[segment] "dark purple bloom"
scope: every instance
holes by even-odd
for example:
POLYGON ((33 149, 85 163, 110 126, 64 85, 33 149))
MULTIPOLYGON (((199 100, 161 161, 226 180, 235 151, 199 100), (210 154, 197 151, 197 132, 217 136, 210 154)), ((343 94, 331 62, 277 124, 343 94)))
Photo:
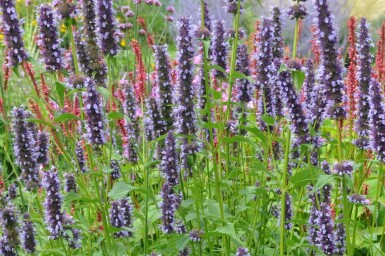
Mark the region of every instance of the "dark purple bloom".
MULTIPOLYGON (((309 122, 316 132, 318 131, 325 117, 326 107, 327 107, 326 88, 320 83, 315 82, 314 86, 312 88, 309 93, 310 99, 309 106, 305 107, 308 109, 307 115, 308 113, 309 122)), ((322 65, 320 65, 317 71, 316 80, 321 81, 323 78, 324 69, 322 65)), ((305 71, 307 75, 311 75, 310 71, 305 71)))
POLYGON ((164 234, 170 234, 175 231, 174 227, 175 217, 175 213, 180 203, 180 196, 175 194, 174 188, 169 184, 166 181, 163 185, 161 193, 162 201, 160 204, 161 211, 162 215, 161 220, 162 218, 162 225, 161 227, 164 234))
POLYGON ((97 146, 104 144, 106 141, 104 126, 103 109, 102 111, 101 97, 96 89, 96 85, 92 79, 87 77, 85 81, 85 86, 86 84, 87 91, 83 94, 85 98, 84 103, 84 110, 86 114, 87 120, 87 133, 89 141, 92 145, 97 146))
POLYGON ((189 256, 191 252, 191 251, 189 247, 185 247, 185 248, 180 251, 179 251, 178 255, 181 256, 189 256))
MULTIPOLYGON (((207 4, 207 2, 208 1, 204 0, 204 26, 208 31, 210 34, 212 30, 212 21, 210 16, 209 11, 207 4)), ((199 8, 199 15, 201 12, 201 8, 199 8)), ((201 24, 201 21, 200 22, 201 24)))
MULTIPOLYGON (((133 208, 132 203, 130 198, 128 197, 123 199, 122 199, 118 202, 120 202, 120 210, 122 215, 123 223, 123 227, 130 228, 132 228, 133 222, 133 212, 132 214, 133 208)), ((131 231, 125 230, 124 231, 120 231, 119 234, 124 237, 130 237, 133 235, 131 231)))
MULTIPOLYGON (((317 220, 318 220, 319 213, 318 204, 317 202, 320 202, 320 196, 319 192, 315 193, 309 193, 309 199, 311 204, 311 208, 310 210, 308 224, 309 224, 308 233, 308 240, 311 245, 317 246, 320 244, 317 240, 318 224, 317 220)), ((308 189, 310 192, 313 188, 313 186, 309 185, 308 189)))
MULTIPOLYGON (((304 73, 305 73, 305 77, 302 89, 304 93, 305 99, 305 108, 307 111, 307 115, 310 116, 312 115, 311 109, 312 97, 313 97, 312 93, 314 89, 315 83, 315 79, 314 66, 313 62, 311 59, 307 60, 306 64, 303 69, 304 73)), ((310 118, 308 119, 312 119, 314 118, 310 118)))
POLYGON ((36 232, 32 222, 30 219, 30 217, 29 213, 24 213, 20 237, 21 237, 21 244, 23 249, 28 253, 34 253, 36 250, 36 242, 35 238, 36 232))
POLYGON ((16 162, 19 166, 21 170, 21 178, 25 183, 27 190, 31 190, 39 187, 38 169, 38 165, 36 161, 36 149, 35 147, 36 143, 34 133, 35 132, 30 129, 28 121, 26 119, 30 117, 31 113, 23 108, 25 107, 20 107, 14 109, 12 113, 13 117, 14 148, 14 153, 16 157, 16 162))
POLYGON ((191 25, 191 19, 187 18, 181 18, 178 23, 178 27, 179 33, 177 37, 178 58, 177 56, 178 64, 177 70, 178 80, 175 104, 176 104, 175 113, 176 126, 177 132, 184 136, 181 145, 183 165, 187 166, 187 155, 196 151, 193 144, 189 143, 186 136, 194 135, 196 131, 196 121, 194 107, 194 89, 192 85, 193 79, 193 48, 191 32, 192 32, 191 25))
POLYGON ((342 223, 343 217, 342 213, 341 215, 338 216, 338 223, 336 224, 335 237, 336 245, 335 250, 335 254, 341 256, 345 254, 346 248, 345 250, 346 232, 345 227, 343 221, 342 223))
POLYGON ((83 173, 87 172, 86 159, 85 161, 84 151, 82 145, 82 144, 79 140, 76 144, 75 152, 76 156, 80 171, 83 173))
MULTIPOLYGON (((214 26, 213 36, 211 46, 211 55, 210 57, 214 65, 218 65, 220 67, 224 70, 226 70, 227 59, 228 45, 226 38, 225 24, 224 21, 215 21, 214 26)), ((225 77, 225 73, 219 70, 213 70, 213 76, 216 78, 223 78, 225 77)))
POLYGON ((248 251, 248 249, 243 247, 240 247, 237 249, 236 256, 251 256, 251 255, 248 251))
POLYGON ((74 174, 70 173, 66 173, 64 174, 65 180, 65 191, 68 193, 72 191, 76 193, 77 191, 77 187, 74 174))
POLYGON ((292 228, 292 223, 290 221, 292 220, 293 216, 292 199, 292 198, 289 193, 286 192, 285 209, 285 227, 288 231, 289 230, 292 228))
POLYGON ((166 122, 166 129, 164 132, 171 130, 173 125, 172 112, 172 92, 173 90, 171 82, 170 71, 170 66, 168 52, 167 53, 168 45, 162 46, 155 46, 155 55, 157 82, 159 87, 158 89, 159 95, 159 99, 158 103, 163 120, 166 122))
POLYGON ((380 89, 380 84, 377 79, 372 78, 370 85, 370 109, 369 113, 370 121, 370 125, 372 148, 377 154, 377 159, 381 161, 381 162, 385 162, 385 108, 383 96, 382 92, 380 89))
POLYGON ((63 227, 63 214, 61 210, 62 204, 62 196, 60 193, 60 183, 58 175, 54 166, 52 170, 45 173, 42 184, 46 191, 46 196, 44 204, 45 210, 45 221, 49 231, 51 235, 51 239, 58 239, 62 235, 63 227))
MULTIPOLYGON (((275 116, 275 103, 273 94, 273 90, 271 86, 270 81, 272 74, 276 69, 273 63, 273 41, 274 37, 272 21, 269 19, 262 19, 262 26, 258 36, 260 39, 257 45, 259 50, 256 57, 257 59, 257 72, 256 85, 260 92, 258 108, 260 115, 266 114, 273 117, 275 116)), ((267 130, 266 125, 263 120, 260 120, 260 125, 262 130, 267 130)), ((269 126, 269 130, 273 129, 269 126)))
POLYGON ((8 256, 14 256, 18 255, 17 248, 20 244, 19 232, 18 219, 18 214, 13 205, 8 205, 1 211, 0 216, 0 222, 2 226, 3 235, 0 239, 0 254, 8 256))
MULTIPOLYGON (((111 208, 109 209, 110 219, 111 226, 115 227, 116 228, 122 228, 124 222, 123 217, 120 206, 120 202, 118 201, 113 201, 111 204, 111 208)), ((118 233, 116 233, 115 236, 116 238, 118 235, 118 233)))
POLYGON ((292 6, 291 6, 287 12, 287 14, 291 20, 296 19, 304 19, 308 14, 307 10, 305 6, 301 4, 296 4, 292 6))
POLYGON ((202 237, 204 233, 204 230, 192 229, 194 230, 191 230, 189 235, 190 239, 190 241, 195 242, 200 242, 202 241, 202 237))
POLYGON ((354 204, 369 205, 370 203, 369 198, 368 200, 365 196, 358 194, 353 194, 349 196, 348 197, 349 201, 354 204))
POLYGON ((355 130, 358 136, 357 140, 355 140, 355 144, 359 147, 363 149, 369 149, 369 138, 370 134, 369 119, 370 102, 369 89, 371 80, 372 72, 371 63, 372 65, 373 57, 371 53, 370 53, 372 42, 370 35, 368 31, 369 26, 368 25, 365 18, 362 18, 359 28, 359 36, 358 34, 359 41, 357 45, 358 57, 358 74, 357 72, 358 88, 356 97, 357 101, 357 110, 356 114, 358 118, 355 124, 355 130))
POLYGON ((85 73, 88 77, 93 77, 97 85, 100 86, 106 87, 105 82, 107 74, 107 68, 97 42, 97 32, 96 19, 95 4, 94 0, 82 0, 82 7, 84 19, 85 43, 85 50, 88 61, 86 62, 84 67, 85 73))
POLYGON ((62 0, 57 0, 59 1, 53 1, 53 5, 55 8, 56 12, 59 16, 60 19, 63 19, 74 18, 76 7, 75 3, 70 2, 62 0))
POLYGON ((60 46, 60 42, 57 29, 57 22, 55 18, 55 13, 49 5, 45 4, 40 6, 38 13, 39 13, 38 17, 39 29, 40 33, 38 42, 41 52, 42 57, 43 55, 46 71, 58 71, 63 69, 62 50, 60 46))
POLYGON ((16 198, 17 196, 17 187, 15 183, 11 184, 10 184, 8 188, 7 199, 12 200, 16 198))
POLYGON ((36 159, 37 163, 44 164, 42 165, 47 165, 49 160, 49 149, 50 145, 49 143, 50 139, 49 138, 49 134, 46 132, 40 132, 40 130, 37 134, 36 149, 36 159))
POLYGON ((163 176, 168 184, 172 187, 178 184, 179 184, 179 175, 180 171, 178 155, 176 149, 176 144, 174 136, 172 132, 170 130, 170 133, 169 131, 165 140, 165 147, 162 160, 161 163, 160 168, 162 172, 163 176))
POLYGON ((147 140, 151 141, 156 139, 163 134, 166 128, 166 123, 163 119, 159 110, 160 110, 156 100, 154 97, 150 97, 150 98, 146 100, 146 105, 147 109, 144 122, 147 140))
POLYGON ((328 174, 328 175, 332 173, 330 169, 330 165, 326 160, 321 163, 321 169, 326 173, 324 174, 328 174))
MULTIPOLYGON (((245 75, 246 76, 250 76, 249 63, 249 56, 247 50, 247 48, 245 44, 240 44, 237 49, 236 70, 237 71, 245 75)), ((253 92, 252 93, 251 83, 248 79, 244 78, 242 79, 237 79, 236 83, 237 89, 237 98, 238 102, 242 102, 242 103, 246 104, 252 100, 252 96, 253 92)))
POLYGON ((0 0, 0 4, 2 11, 2 24, 4 36, 4 40, 6 47, 6 52, 8 59, 8 66, 13 67, 28 59, 28 55, 25 51, 22 36, 23 31, 20 25, 20 23, 16 13, 15 4, 14 0, 0 0))
POLYGON ((330 206, 330 204, 325 202, 321 202, 320 205, 319 216, 317 220, 318 227, 316 240, 318 245, 319 245, 320 250, 327 255, 333 255, 335 248, 334 224, 334 222, 332 216, 332 212, 330 206))
MULTIPOLYGON (((229 13, 234 14, 234 15, 237 14, 238 10, 238 0, 224 0, 226 4, 225 7, 225 11, 229 13)), ((241 4, 240 7, 240 12, 242 12, 243 8, 241 4)), ((240 2, 243 2, 243 0, 240 0, 240 2)))
POLYGON ((116 36, 116 28, 115 11, 113 7, 113 1, 109 0, 98 0, 97 3, 98 20, 97 21, 99 37, 99 44, 103 53, 107 55, 115 56, 118 52, 118 42, 117 44, 118 39, 116 36))
POLYGON ((353 163, 348 161, 344 161, 342 162, 338 162, 334 164, 334 173, 335 173, 340 176, 347 175, 352 175, 353 171, 353 163))
POLYGON ((319 43, 321 51, 321 64, 323 68, 322 73, 321 84, 325 85, 325 90, 328 107, 326 113, 328 118, 339 119, 343 118, 347 115, 344 106, 344 83, 342 75, 342 64, 339 58, 337 42, 337 35, 333 23, 334 18, 330 12, 327 0, 316 0, 314 1, 317 13, 317 30, 319 43))
POLYGON ((120 167, 118 163, 118 161, 114 160, 112 160, 110 166, 112 170, 111 175, 112 179, 115 180, 121 177, 121 171, 120 167))
POLYGON ((79 32, 75 32, 74 37, 75 44, 78 61, 81 69, 85 74, 89 71, 88 70, 87 66, 89 61, 89 57, 87 54, 86 47, 86 43, 83 41, 82 36, 79 32))
POLYGON ((137 163, 138 159, 138 155, 136 151, 136 128, 135 125, 137 124, 130 121, 129 121, 124 125, 126 126, 127 134, 126 142, 123 146, 124 150, 123 155, 129 162, 133 163, 137 163))
POLYGON ((297 137, 301 139, 301 142, 306 143, 310 142, 308 126, 306 116, 304 112, 303 107, 300 102, 297 94, 293 85, 290 72, 286 71, 280 72, 278 83, 282 91, 282 96, 287 108, 289 113, 288 117, 291 123, 291 130, 297 137))
POLYGON ((282 26, 281 13, 280 8, 276 7, 274 8, 273 9, 272 15, 273 33, 274 37, 272 43, 272 53, 273 59, 277 59, 281 60, 283 57, 283 50, 284 44, 282 34, 282 26))

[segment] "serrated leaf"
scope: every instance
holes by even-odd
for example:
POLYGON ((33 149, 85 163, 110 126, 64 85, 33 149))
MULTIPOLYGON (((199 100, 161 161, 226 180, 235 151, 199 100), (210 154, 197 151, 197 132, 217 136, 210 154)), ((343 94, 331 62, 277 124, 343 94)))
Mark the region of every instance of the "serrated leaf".
POLYGON ((177 240, 176 245, 176 249, 179 251, 183 250, 187 245, 189 242, 189 236, 183 236, 183 237, 177 240))
POLYGON ((295 87, 299 90, 301 90, 302 86, 304 82, 305 76, 304 72, 297 70, 293 71, 291 71, 294 82, 295 87))
POLYGON ((56 91, 58 95, 59 101, 60 106, 63 107, 64 105, 65 86, 62 82, 56 81, 55 83, 56 91))
POLYGON ((54 122, 58 123, 63 122, 67 122, 73 120, 78 120, 78 117, 73 114, 69 113, 64 113, 60 115, 54 119, 54 122))
POLYGON ((271 126, 275 124, 275 119, 271 116, 267 114, 265 114, 261 116, 261 118, 266 125, 271 125, 271 126))
POLYGON ((294 185, 302 187, 310 183, 314 183, 318 178, 321 174, 323 172, 314 168, 310 168, 308 169, 303 169, 296 173, 291 177, 290 182, 294 185))
POLYGON ((111 190, 108 194, 109 197, 114 200, 117 200, 125 198, 128 194, 128 193, 136 188, 131 185, 124 183, 126 182, 121 181, 119 182, 114 184, 113 188, 111 190))
POLYGON ((107 89, 103 87, 99 87, 101 86, 97 87, 97 91, 99 91, 99 92, 103 97, 103 98, 107 100, 109 97, 109 93, 107 89))

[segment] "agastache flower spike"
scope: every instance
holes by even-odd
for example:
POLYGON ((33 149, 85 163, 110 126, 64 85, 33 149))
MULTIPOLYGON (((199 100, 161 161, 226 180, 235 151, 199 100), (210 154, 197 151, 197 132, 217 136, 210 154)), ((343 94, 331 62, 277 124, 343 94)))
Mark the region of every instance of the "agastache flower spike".
MULTIPOLYGON (((234 14, 234 15, 237 14, 238 8, 238 0, 224 0, 226 4, 225 7, 225 11, 229 13, 234 14)), ((240 8, 240 12, 242 12, 243 8, 241 4, 240 8)), ((242 2, 243 2, 243 0, 239 0, 242 2)))
MULTIPOLYGON (((209 12, 208 6, 207 5, 207 1, 204 0, 204 26, 210 33, 212 30, 212 23, 211 18, 209 12)), ((200 12, 202 11, 200 10, 199 10, 200 12)))
POLYGON ((29 213, 24 213, 23 218, 22 227, 20 237, 21 235, 21 240, 22 248, 28 253, 34 253, 36 250, 36 242, 35 238, 36 232, 32 222, 30 219, 30 217, 29 213))
MULTIPOLYGON (((192 86, 193 76, 192 62, 193 54, 191 20, 187 18, 181 18, 178 24, 179 34, 177 38, 178 58, 177 56, 178 64, 177 72, 178 74, 178 82, 177 89, 175 115, 177 132, 185 136, 194 135, 196 131, 195 120, 194 104, 193 100, 194 96, 194 90, 192 86)), ((186 138, 183 138, 182 147, 183 161, 185 166, 187 164, 187 149, 189 146, 186 138)))
POLYGON ((369 149, 369 112, 370 108, 369 101, 369 86, 371 81, 372 71, 371 64, 373 60, 373 56, 370 52, 372 42, 368 30, 368 25, 365 18, 362 18, 359 28, 359 42, 357 45, 358 49, 358 72, 357 76, 358 84, 358 94, 356 98, 358 99, 357 110, 356 114, 358 118, 355 124, 355 130, 358 136, 358 140, 355 140, 355 144, 359 147, 363 149, 369 149))
MULTIPOLYGON (((309 111, 311 108, 312 94, 314 89, 315 83, 314 65, 312 60, 309 59, 306 63, 305 67, 304 68, 305 78, 302 89, 304 94, 305 100, 305 108, 307 111, 307 115, 310 116, 312 115, 311 111, 309 111)), ((313 119, 315 118, 311 118, 309 119, 313 119)))
POLYGON ((157 103, 154 97, 151 97, 146 101, 147 111, 145 119, 146 132, 148 140, 153 140, 157 138, 163 134, 166 126, 166 124, 161 115, 159 111, 159 108, 157 103))
POLYGON ((8 256, 14 256, 18 255, 17 248, 20 243, 19 233, 18 220, 18 213, 13 205, 8 205, 1 211, 0 216, 0 222, 2 226, 3 235, 0 239, 0 254, 8 256))
POLYGON ((110 166, 112 170, 111 175, 112 179, 115 180, 121 177, 121 170, 119 165, 117 161, 116 160, 112 160, 110 166))
MULTIPOLYGON (((120 205, 120 209, 122 216, 123 223, 123 227, 131 228, 133 224, 133 212, 132 214, 133 208, 132 203, 130 198, 128 197, 126 198, 124 198, 119 201, 120 205)), ((130 237, 133 235, 131 231, 124 230, 124 231, 119 232, 119 235, 125 237, 130 237)))
POLYGON ((162 201, 160 204, 161 211, 162 215, 161 220, 162 218, 162 224, 161 228, 164 234, 170 234, 175 231, 174 230, 175 213, 179 205, 180 198, 179 197, 175 195, 174 191, 170 184, 166 182, 163 185, 161 193, 162 201))
POLYGON ((77 192, 77 187, 74 174, 70 173, 66 173, 64 174, 65 180, 65 191, 68 193, 72 191, 75 193, 77 192))
POLYGON ((8 66, 13 67, 28 59, 28 55, 25 51, 22 36, 23 31, 20 25, 19 19, 18 19, 15 7, 15 0, 0 0, 0 6, 2 10, 2 24, 4 36, 4 40, 6 47, 6 52, 8 59, 8 66))
POLYGON ((58 175, 56 171, 55 167, 52 167, 51 171, 46 172, 44 176, 42 184, 46 191, 46 197, 44 202, 45 212, 45 222, 51 235, 51 239, 58 239, 62 235, 63 229, 63 213, 61 212, 62 202, 62 196, 60 193, 60 183, 58 175))
POLYGON ((49 140, 50 142, 49 135, 47 132, 40 132, 40 130, 37 134, 37 138, 36 145, 37 146, 36 151, 36 159, 38 163, 45 165, 47 165, 49 160, 49 149, 50 147, 49 140))
POLYGON ((249 253, 247 248, 241 247, 237 249, 236 256, 251 256, 251 254, 249 253))
MULTIPOLYGON (((226 40, 226 33, 225 24, 223 20, 221 21, 215 21, 214 24, 214 28, 212 41, 211 46, 211 57, 210 57, 214 65, 218 65, 220 67, 224 70, 226 70, 228 46, 228 44, 226 40)), ((216 78, 224 78, 226 74, 221 71, 217 70, 213 70, 213 76, 216 78)))
POLYGON ((42 57, 43 55, 46 71, 58 71, 63 69, 63 65, 62 56, 63 55, 62 50, 60 46, 60 42, 58 33, 57 28, 57 23, 55 17, 55 13, 49 5, 46 4, 39 7, 38 16, 39 29, 40 33, 38 42, 41 52, 42 57))
MULTIPOLYGON (((246 76, 250 76, 249 63, 249 56, 247 50, 247 48, 245 44, 243 44, 238 46, 237 51, 236 70, 246 76)), ((242 103, 246 104, 251 101, 252 97, 252 90, 250 81, 247 79, 237 79, 237 100, 242 103)))
POLYGON ((30 113, 22 107, 14 109, 12 113, 13 117, 13 122, 14 144, 14 153, 16 157, 16 162, 19 166, 21 170, 21 179, 25 182, 27 190, 31 190, 39 187, 38 166, 36 160, 36 156, 35 147, 36 143, 33 132, 28 127, 28 121, 25 119, 29 117, 30 113))
POLYGON ((162 172, 163 176, 168 184, 173 187, 174 186, 178 184, 179 184, 179 174, 180 170, 178 157, 176 149, 176 145, 175 138, 172 132, 170 130, 170 133, 169 131, 165 140, 165 150, 161 163, 160 168, 162 172))
POLYGON ((166 123, 166 129, 164 132, 171 130, 173 125, 172 110, 172 87, 170 73, 170 68, 169 57, 167 52, 168 46, 164 45, 165 46, 154 46, 155 51, 156 71, 157 79, 159 94, 159 98, 158 103, 160 110, 161 115, 166 123))
POLYGON ((284 44, 282 36, 282 29, 281 12, 279 8, 275 7, 273 10, 272 22, 273 24, 273 35, 274 35, 272 43, 272 55, 274 59, 277 58, 281 60, 283 57, 283 50, 284 44))
POLYGON ((335 236, 336 247, 335 245, 335 254, 338 255, 343 256, 346 250, 345 247, 346 236, 346 232, 344 224, 342 221, 343 217, 342 213, 341 215, 337 216, 339 221, 336 225, 335 236))
POLYGON ((370 128, 371 134, 372 148, 377 155, 378 160, 385 163, 385 110, 384 99, 381 92, 380 88, 380 84, 377 79, 372 78, 370 85, 369 93, 370 97, 370 109, 369 113, 370 121, 370 128))
POLYGON ((118 39, 116 36, 116 28, 115 11, 113 7, 113 1, 109 0, 97 0, 97 7, 98 19, 97 19, 99 39, 99 44, 104 55, 108 55, 115 56, 118 52, 118 39))
POLYGON ((84 154, 84 150, 83 149, 82 144, 79 140, 76 144, 75 152, 76 156, 79 166, 81 172, 83 173, 87 172, 86 162, 84 154))
POLYGON ((105 133, 104 128, 104 121, 101 100, 100 96, 96 89, 96 86, 94 82, 91 78, 86 78, 85 83, 87 90, 84 94, 85 100, 85 106, 84 106, 87 119, 87 132, 88 138, 90 143, 95 146, 99 146, 105 143, 106 141, 105 133))
MULTIPOLYGON (((259 50, 256 57, 257 59, 257 81, 256 85, 260 92, 258 110, 261 115, 266 114, 271 116, 275 116, 274 98, 270 82, 271 75, 275 68, 272 65, 273 60, 272 49, 272 45, 274 36, 272 28, 272 21, 269 19, 263 19, 261 29, 258 36, 259 40, 257 44, 259 50)), ((261 120, 260 126, 262 130, 267 130, 266 124, 261 120)), ((269 126, 269 130, 273 129, 269 126)))
POLYGON ((327 0, 316 0, 314 1, 317 13, 318 38, 321 51, 321 65, 323 66, 322 81, 321 83, 325 86, 326 95, 328 106, 326 113, 327 117, 335 119, 340 119, 346 117, 346 112, 344 108, 344 84, 342 76, 342 65, 339 60, 339 56, 337 42, 337 35, 333 23, 334 18, 330 12, 327 0))

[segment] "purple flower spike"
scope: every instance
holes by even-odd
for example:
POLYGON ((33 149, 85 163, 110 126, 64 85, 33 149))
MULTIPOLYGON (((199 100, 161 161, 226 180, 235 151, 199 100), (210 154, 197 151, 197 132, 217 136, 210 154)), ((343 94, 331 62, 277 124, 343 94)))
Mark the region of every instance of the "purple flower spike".
MULTIPOLYGON (((261 115, 267 114, 273 117, 275 116, 275 103, 273 95, 273 91, 271 87, 270 80, 275 68, 273 64, 273 60, 272 47, 274 35, 272 21, 269 19, 262 19, 262 25, 260 33, 259 31, 259 35, 260 41, 256 44, 259 50, 256 57, 257 59, 257 81, 256 85, 260 92, 258 109, 261 115)), ((266 131, 267 129, 266 125, 261 119, 260 123, 261 129, 266 131)), ((273 129, 269 126, 269 130, 273 129)))
POLYGON ((97 146, 103 145, 106 141, 106 138, 104 128, 104 121, 101 100, 100 96, 96 89, 95 83, 92 79, 87 77, 85 83, 87 90, 84 94, 85 100, 85 111, 87 118, 87 133, 89 141, 92 145, 97 146))
POLYGON ((321 49, 321 64, 323 68, 321 83, 325 86, 326 96, 328 105, 326 113, 328 118, 339 119, 343 118, 347 115, 344 106, 344 83, 342 75, 342 63, 339 61, 337 41, 337 35, 333 23, 334 18, 330 12, 327 0, 316 0, 314 1, 317 13, 317 24, 319 44, 321 49))
POLYGON ((377 153, 377 157, 381 162, 385 162, 385 113, 384 115, 385 109, 384 100, 382 95, 383 95, 380 89, 380 84, 376 79, 372 78, 370 85, 370 110, 369 114, 370 120, 370 129, 371 133, 372 149, 377 153))
POLYGON ((55 13, 49 5, 46 4, 39 7, 38 16, 39 29, 40 33, 38 42, 41 52, 42 57, 43 55, 46 71, 58 71, 63 69, 62 50, 60 46, 60 42, 58 33, 57 28, 57 23, 55 17, 55 13))
POLYGON ((116 35, 116 28, 115 11, 113 7, 113 1, 109 0, 98 0, 97 3, 98 20, 97 21, 99 37, 99 44, 103 53, 104 54, 113 56, 117 54, 119 49, 118 44, 118 39, 116 35))
POLYGON ((51 171, 46 172, 43 179, 43 186, 46 190, 46 196, 44 204, 45 210, 45 221, 49 231, 51 235, 50 239, 58 239, 62 235, 63 229, 63 213, 61 212, 62 202, 62 196, 60 193, 60 183, 58 175, 54 166, 51 171))
MULTIPOLYGON (((214 24, 214 28, 211 49, 211 59, 214 65, 218 65, 220 67, 224 70, 226 70, 228 46, 228 44, 226 41, 226 30, 224 21, 215 21, 214 24)), ((223 78, 225 77, 225 73, 221 71, 217 70, 213 70, 213 76, 216 78, 223 78)))
POLYGON ((13 205, 8 205, 1 211, 0 216, 0 222, 2 226, 3 235, 0 239, 0 254, 8 256, 18 256, 17 249, 18 245, 19 247, 20 242, 19 233, 18 218, 18 214, 13 205))
MULTIPOLYGON (((247 50, 247 48, 245 44, 243 44, 238 46, 237 51, 236 70, 246 76, 250 76, 249 63, 249 56, 247 50)), ((250 81, 247 79, 237 79, 236 83, 237 89, 237 100, 242 103, 246 104, 252 100, 252 90, 250 81)))
POLYGON ((349 196, 348 197, 349 201, 354 204, 369 205, 370 203, 370 202, 365 196, 357 194, 353 194, 349 196))
POLYGON ((303 142, 305 143, 309 142, 310 138, 306 116, 304 113, 303 107, 300 102, 297 94, 293 85, 290 72, 284 71, 280 73, 278 84, 281 87, 283 99, 285 103, 289 113, 289 119, 292 124, 291 127, 292 132, 299 138, 303 138, 303 142))
POLYGON ((274 59, 277 58, 280 60, 283 58, 283 50, 284 44, 282 36, 282 26, 281 13, 280 8, 277 7, 273 8, 272 16, 273 30, 273 34, 274 36, 272 44, 272 55, 274 59))
POLYGON ((325 202, 321 202, 320 206, 319 215, 317 222, 318 226, 317 235, 317 244, 319 244, 319 248, 327 255, 333 255, 335 250, 334 224, 334 222, 332 216, 332 212, 330 206, 330 204, 325 202))
POLYGON ((155 56, 157 75, 157 82, 159 86, 159 99, 158 103, 163 120, 166 122, 166 129, 164 132, 171 130, 173 125, 172 112, 172 88, 170 72, 170 66, 168 52, 167 53, 168 45, 162 46, 155 46, 155 56))
MULTIPOLYGON (((132 203, 130 198, 128 197, 123 199, 122 199, 118 202, 120 202, 120 210, 122 215, 123 223, 123 227, 132 228, 133 222, 133 212, 132 214, 133 208, 132 203)), ((124 231, 119 232, 119 235, 125 237, 130 237, 133 235, 131 231, 124 230, 124 231)))
POLYGON ((346 236, 346 231, 344 225, 343 221, 342 223, 343 216, 342 214, 338 216, 338 218, 339 222, 336 224, 335 237, 336 245, 335 250, 335 254, 339 256, 343 256, 344 255, 346 250, 345 246, 346 236))
POLYGON ((49 149, 50 145, 49 143, 50 139, 49 138, 49 134, 46 132, 38 132, 37 135, 37 148, 36 150, 37 158, 36 158, 38 163, 45 165, 47 165, 49 160, 49 149))
POLYGON ((303 19, 308 15, 307 10, 305 6, 301 4, 296 4, 292 6, 291 6, 287 12, 287 14, 291 20, 296 19, 303 19))
POLYGON ((121 177, 121 171, 120 167, 118 163, 118 161, 114 160, 112 160, 110 166, 112 170, 111 175, 112 179, 115 180, 121 177))
POLYGON ((161 210, 162 214, 162 225, 161 227, 164 234, 170 234, 175 231, 174 227, 175 217, 175 213, 180 203, 180 197, 174 193, 174 189, 167 182, 163 184, 163 185, 161 193, 162 201, 160 205, 161 210))
MULTIPOLYGON (((237 13, 238 9, 238 0, 224 0, 226 4, 225 7, 225 11, 227 12, 235 15, 237 13)), ((243 8, 241 4, 240 8, 240 12, 242 12, 243 8)), ((243 2, 243 0, 239 0, 242 2, 243 2)))
POLYGON ((6 47, 6 51, 8 59, 8 66, 13 67, 28 59, 28 55, 25 51, 22 36, 23 31, 20 25, 20 23, 16 13, 15 4, 14 0, 0 0, 0 6, 2 10, 2 24, 4 36, 4 40, 6 47))
POLYGON ((202 237, 204 233, 204 230, 193 229, 193 231, 192 229, 189 235, 190 239, 190 241, 195 242, 200 242, 202 241, 202 237))
POLYGON ((65 191, 68 193, 72 191, 75 193, 77 192, 77 187, 74 174, 70 173, 66 173, 64 174, 65 180, 65 191))
POLYGON ((13 117, 14 148, 14 153, 16 157, 16 162, 19 166, 21 170, 21 178, 23 182, 25 182, 26 189, 29 191, 39 187, 38 169, 38 165, 36 159, 36 149, 35 147, 36 143, 34 133, 29 127, 29 123, 26 119, 30 117, 30 112, 23 107, 19 107, 14 109, 12 113, 13 117))
POLYGON ((371 64, 373 60, 372 54, 370 53, 372 42, 370 35, 368 31, 369 26, 368 25, 365 18, 362 18, 359 28, 359 36, 358 34, 359 42, 357 45, 358 55, 358 71, 357 78, 358 82, 357 99, 357 114, 358 118, 355 124, 355 130, 359 138, 353 142, 359 147, 363 149, 369 149, 369 138, 370 134, 369 125, 369 118, 370 102, 369 89, 371 80, 372 72, 371 64))
POLYGON ((85 161, 84 151, 82 145, 80 141, 79 140, 76 144, 75 152, 76 156, 79 166, 81 172, 83 173, 87 172, 86 159, 85 161))
MULTIPOLYGON (((123 217, 120 206, 120 202, 118 201, 113 201, 111 204, 111 208, 109 209, 110 219, 111 226, 117 228, 122 228, 124 222, 123 217)), ((114 236, 117 237, 119 236, 117 232, 114 236)))
POLYGON ((36 243, 35 236, 36 234, 35 229, 31 220, 30 221, 30 217, 29 213, 24 213, 23 218, 22 227, 20 237, 21 235, 21 240, 22 248, 28 253, 34 253, 36 250, 36 243))
POLYGON ((180 170, 178 157, 176 149, 176 145, 175 138, 172 132, 170 131, 167 135, 166 139, 165 140, 165 150, 163 154, 163 158, 161 162, 160 168, 167 183, 172 187, 178 184, 179 184, 179 176, 180 170))
POLYGON ((151 97, 146 101, 147 111, 145 119, 145 126, 147 138, 149 141, 153 140, 157 138, 163 134, 166 128, 166 124, 161 115, 157 102, 154 97, 151 97))
POLYGON ((249 253, 247 248, 246 248, 241 247, 237 249, 236 256, 251 256, 251 254, 249 253))
POLYGON ((334 173, 335 173, 340 176, 347 175, 352 175, 353 171, 353 163, 348 161, 342 161, 344 162, 339 162, 334 164, 334 173))
POLYGON ((189 247, 187 247, 185 248, 180 251, 179 250, 178 256, 189 256, 191 252, 191 251, 189 247))
MULTIPOLYGON (((210 33, 212 30, 212 23, 211 18, 209 12, 208 6, 207 5, 207 1, 204 0, 204 26, 210 33)), ((201 12, 201 8, 199 8, 199 15, 201 12)))

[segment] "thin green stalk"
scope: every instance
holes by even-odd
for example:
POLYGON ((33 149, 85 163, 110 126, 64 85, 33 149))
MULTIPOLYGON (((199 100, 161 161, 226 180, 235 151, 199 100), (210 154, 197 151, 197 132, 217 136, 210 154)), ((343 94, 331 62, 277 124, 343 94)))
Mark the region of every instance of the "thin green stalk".
POLYGON ((284 256, 285 254, 285 221, 286 201, 287 179, 288 167, 289 159, 291 134, 290 130, 287 130, 286 144, 285 151, 284 162, 284 166, 282 178, 281 193, 282 193, 281 198, 281 204, 280 223, 280 256, 284 256))

